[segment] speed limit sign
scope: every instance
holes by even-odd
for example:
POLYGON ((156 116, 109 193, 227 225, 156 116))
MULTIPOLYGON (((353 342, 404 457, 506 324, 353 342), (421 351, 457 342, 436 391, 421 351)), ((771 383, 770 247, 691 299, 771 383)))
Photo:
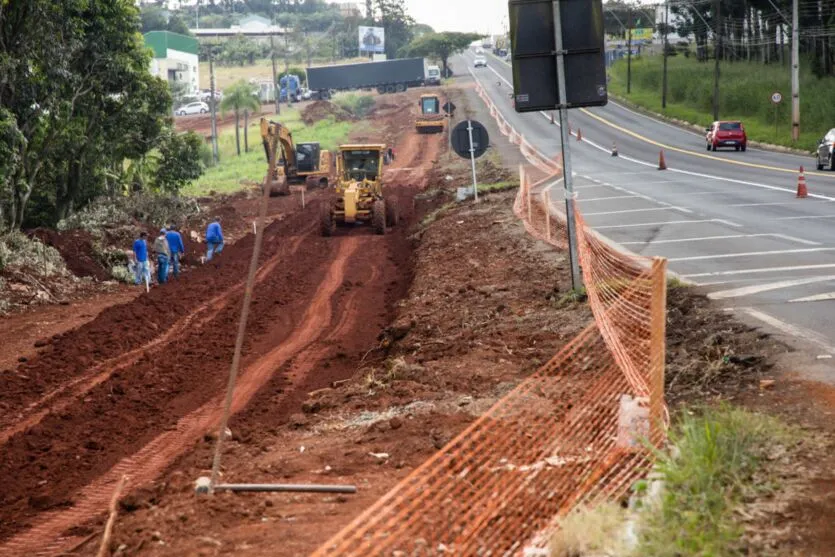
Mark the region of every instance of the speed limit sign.
POLYGON ((779 92, 775 92, 771 95, 771 99, 772 103, 777 104, 781 103, 782 99, 783 98, 781 93, 779 92))

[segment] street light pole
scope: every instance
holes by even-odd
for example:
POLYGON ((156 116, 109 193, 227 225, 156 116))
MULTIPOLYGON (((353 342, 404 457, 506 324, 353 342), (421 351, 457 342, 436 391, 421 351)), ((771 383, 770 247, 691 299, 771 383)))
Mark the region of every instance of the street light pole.
POLYGON ((631 70, 632 32, 633 20, 632 7, 630 3, 628 9, 627 32, 627 94, 631 94, 631 70))
POLYGON ((668 33, 669 7, 669 0, 666 0, 665 5, 664 32, 663 51, 663 66, 662 89, 662 108, 666 109, 667 104, 668 84, 668 48, 669 50, 668 33))
POLYGON ((800 134, 800 96, 799 71, 799 4, 798 0, 793 0, 792 29, 792 49, 791 53, 792 59, 792 73, 791 77, 792 87, 792 137, 793 141, 798 141, 800 134))
POLYGON ((714 0, 713 12, 714 18, 714 55, 715 59, 714 78, 713 105, 713 117, 714 121, 719 120, 719 89, 720 67, 721 34, 720 30, 721 8, 721 4, 720 0, 714 0))

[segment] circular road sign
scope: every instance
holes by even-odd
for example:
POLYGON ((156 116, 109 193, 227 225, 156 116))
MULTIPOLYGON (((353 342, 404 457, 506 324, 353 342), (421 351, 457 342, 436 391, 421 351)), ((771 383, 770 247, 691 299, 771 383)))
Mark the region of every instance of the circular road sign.
POLYGON ((485 127, 480 123, 474 120, 466 120, 459 123, 451 132, 451 144, 454 151, 460 156, 464 158, 470 158, 472 149, 472 154, 474 158, 479 158, 485 153, 489 145, 489 136, 485 127), (472 148, 470 144, 470 123, 472 128, 472 148))
POLYGON ((782 99, 783 98, 781 93, 779 92, 775 92, 771 95, 771 99, 772 103, 777 104, 781 103, 782 99))

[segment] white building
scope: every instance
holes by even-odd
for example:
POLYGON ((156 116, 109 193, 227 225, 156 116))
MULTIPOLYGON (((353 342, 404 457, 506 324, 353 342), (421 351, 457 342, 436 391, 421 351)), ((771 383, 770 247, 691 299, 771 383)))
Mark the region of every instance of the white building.
POLYGON ((148 47, 152 48, 154 55, 151 65, 151 73, 167 80, 169 84, 180 83, 185 83, 189 94, 197 94, 199 86, 199 43, 195 38, 167 31, 152 31, 144 35, 145 42, 148 47))

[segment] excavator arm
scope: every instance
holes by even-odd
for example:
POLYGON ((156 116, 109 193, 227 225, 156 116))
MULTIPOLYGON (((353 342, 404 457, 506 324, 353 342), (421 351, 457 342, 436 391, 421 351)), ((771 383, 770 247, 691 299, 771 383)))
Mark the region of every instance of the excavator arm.
POLYGON ((290 130, 281 124, 276 122, 269 121, 263 118, 261 120, 261 133, 266 155, 268 160, 273 156, 277 155, 279 145, 283 153, 283 157, 281 157, 283 163, 284 175, 289 177, 296 175, 297 171, 296 160, 296 151, 290 130))

